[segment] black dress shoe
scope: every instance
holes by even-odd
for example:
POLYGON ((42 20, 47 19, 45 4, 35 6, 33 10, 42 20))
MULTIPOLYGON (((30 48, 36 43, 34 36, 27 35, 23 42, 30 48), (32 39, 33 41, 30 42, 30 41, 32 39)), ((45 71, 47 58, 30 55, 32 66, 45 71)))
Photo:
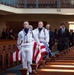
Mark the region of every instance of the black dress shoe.
POLYGON ((32 74, 32 72, 29 72, 29 74, 32 74))
POLYGON ((38 72, 29 72, 29 74, 36 74, 38 72))

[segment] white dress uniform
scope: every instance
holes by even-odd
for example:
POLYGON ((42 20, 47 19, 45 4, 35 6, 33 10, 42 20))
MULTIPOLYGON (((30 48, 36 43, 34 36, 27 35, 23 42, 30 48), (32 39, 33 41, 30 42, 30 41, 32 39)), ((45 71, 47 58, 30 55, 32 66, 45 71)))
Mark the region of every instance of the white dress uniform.
POLYGON ((49 53, 50 51, 48 41, 49 43, 49 34, 47 30, 46 28, 45 30, 44 26, 40 32, 39 33, 39 29, 37 28, 33 31, 35 36, 39 39, 39 41, 43 43, 46 47, 46 50, 48 53, 46 57, 48 58, 49 57, 49 53))
POLYGON ((34 36, 34 40, 35 40, 39 46, 40 43, 37 38, 33 35, 31 30, 29 29, 28 33, 27 34, 28 35, 24 35, 27 33, 25 33, 24 29, 20 31, 18 35, 18 39, 17 44, 18 49, 21 50, 22 58, 23 69, 24 68, 28 68, 30 73, 31 72, 32 72, 31 66, 32 62, 33 48, 33 38, 34 36))
POLYGON ((34 32, 33 30, 35 36, 38 38, 39 38, 39 40, 47 43, 48 45, 49 39, 49 34, 47 30, 48 29, 43 28, 39 34, 39 31, 37 27, 35 30, 34 28, 34 32))

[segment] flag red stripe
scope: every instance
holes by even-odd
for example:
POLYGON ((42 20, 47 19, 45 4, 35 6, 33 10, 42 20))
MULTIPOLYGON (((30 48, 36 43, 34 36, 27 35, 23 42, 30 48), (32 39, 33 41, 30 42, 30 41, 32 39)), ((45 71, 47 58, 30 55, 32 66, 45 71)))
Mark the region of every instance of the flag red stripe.
POLYGON ((34 42, 33 51, 33 61, 35 61, 35 59, 34 55, 37 44, 38 43, 34 42))
POLYGON ((45 48, 44 44, 43 46, 42 44, 41 49, 45 48))
POLYGON ((19 50, 16 50, 16 61, 18 61, 18 54, 19 50))
POLYGON ((39 53, 40 53, 39 48, 38 50, 35 56, 34 57, 36 62, 36 59, 39 53))

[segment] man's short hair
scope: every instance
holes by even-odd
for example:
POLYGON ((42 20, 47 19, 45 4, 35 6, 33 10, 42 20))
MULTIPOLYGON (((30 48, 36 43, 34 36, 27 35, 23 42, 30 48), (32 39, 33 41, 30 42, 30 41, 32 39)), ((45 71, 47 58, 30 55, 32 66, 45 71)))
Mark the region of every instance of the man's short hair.
POLYGON ((49 24, 45 25, 48 26, 52 26, 49 24))
POLYGON ((29 23, 28 21, 24 21, 23 24, 26 23, 30 24, 29 23))
POLYGON ((43 21, 39 21, 38 24, 41 23, 43 23, 43 21))
POLYGON ((63 26, 61 25, 66 25, 66 23, 65 22, 61 22, 60 25, 63 26))

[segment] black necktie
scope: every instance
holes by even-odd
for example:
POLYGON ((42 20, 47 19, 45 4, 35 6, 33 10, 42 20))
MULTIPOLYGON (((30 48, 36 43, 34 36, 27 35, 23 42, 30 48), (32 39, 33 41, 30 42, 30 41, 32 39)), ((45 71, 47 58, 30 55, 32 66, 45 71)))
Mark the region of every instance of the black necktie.
POLYGON ((40 33, 42 29, 43 28, 38 28, 39 32, 40 33))
POLYGON ((29 30, 29 28, 25 28, 24 30, 26 34, 26 36, 29 30))

